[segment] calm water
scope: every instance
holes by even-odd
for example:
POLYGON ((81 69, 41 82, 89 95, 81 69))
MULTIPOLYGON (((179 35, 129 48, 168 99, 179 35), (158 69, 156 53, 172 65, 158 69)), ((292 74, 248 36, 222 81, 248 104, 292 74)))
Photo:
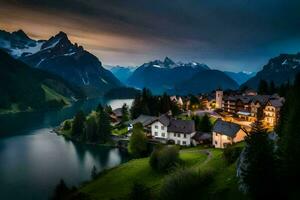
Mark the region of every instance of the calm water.
POLYGON ((29 113, 23 113, 0 116, 0 200, 12 200, 16 199, 29 200, 39 200, 48 199, 59 180, 63 178, 68 185, 77 185, 82 182, 90 179, 91 170, 94 165, 100 170, 116 166, 126 161, 126 156, 121 153, 118 149, 105 147, 98 147, 71 142, 51 132, 52 128, 56 126, 65 119, 70 118, 80 109, 88 112, 96 107, 99 102, 110 104, 114 108, 121 107, 124 102, 131 106, 132 100, 118 100, 104 101, 100 99, 95 99, 77 103, 73 106, 57 111, 29 113))

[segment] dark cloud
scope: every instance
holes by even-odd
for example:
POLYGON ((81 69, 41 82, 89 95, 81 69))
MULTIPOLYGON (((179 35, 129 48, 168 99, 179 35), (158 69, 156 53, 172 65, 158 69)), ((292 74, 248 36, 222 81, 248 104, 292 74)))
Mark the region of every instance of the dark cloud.
POLYGON ((235 70, 256 70, 271 57, 282 52, 290 52, 295 51, 299 48, 300 24, 300 0, 294 0, 214 0, 131 0, 51 0, 0 0, 1 5, 21 10, 29 16, 31 12, 40 13, 46 13, 47 17, 41 19, 45 25, 50 24, 51 16, 60 17, 62 21, 57 21, 57 27, 62 29, 66 28, 80 41, 80 37, 85 38, 85 33, 112 36, 109 41, 123 41, 119 44, 110 42, 112 46, 100 44, 90 44, 91 49, 100 52, 109 51, 110 54, 117 53, 124 53, 117 57, 98 54, 110 63, 120 64, 141 63, 143 58, 150 59, 156 56, 172 56, 177 60, 191 60, 204 61, 217 68, 223 67, 235 70))

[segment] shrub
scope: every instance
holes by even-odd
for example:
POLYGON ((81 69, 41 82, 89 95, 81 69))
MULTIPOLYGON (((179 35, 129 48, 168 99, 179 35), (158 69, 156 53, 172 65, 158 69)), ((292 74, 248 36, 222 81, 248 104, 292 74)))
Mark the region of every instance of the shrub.
POLYGON ((211 183, 212 179, 212 177, 210 173, 201 174, 198 170, 198 172, 192 169, 181 169, 176 172, 168 176, 165 180, 161 189, 160 194, 160 199, 165 200, 172 200, 193 199, 199 199, 199 195, 202 191, 201 190, 209 184, 211 183))
POLYGON ((175 146, 167 146, 161 147, 163 146, 159 146, 155 148, 150 157, 149 163, 151 167, 155 170, 162 172, 166 172, 171 170, 173 168, 180 162, 179 155, 179 149, 175 146))
POLYGON ((133 126, 133 132, 130 138, 129 143, 128 149, 131 154, 135 157, 142 157, 146 155, 147 153, 147 140, 146 136, 143 131, 143 128, 138 124, 133 126))
POLYGON ((228 164, 231 164, 235 162, 240 155, 241 151, 242 151, 242 147, 236 147, 230 146, 226 148, 223 153, 224 158, 228 164))
POLYGON ((151 198, 151 192, 150 188, 149 188, 146 186, 144 184, 135 182, 133 185, 128 199, 131 200, 150 200, 151 198))

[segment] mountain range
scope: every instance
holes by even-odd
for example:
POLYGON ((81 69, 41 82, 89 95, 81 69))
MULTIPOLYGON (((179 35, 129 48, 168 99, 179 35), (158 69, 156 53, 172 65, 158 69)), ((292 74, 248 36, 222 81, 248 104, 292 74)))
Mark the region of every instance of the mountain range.
POLYGON ((132 75, 136 68, 135 67, 131 67, 115 66, 106 66, 123 84, 127 84, 128 80, 128 78, 132 75))
POLYGON ((255 75, 255 76, 251 78, 242 85, 242 86, 246 86, 255 89, 258 87, 260 80, 265 80, 269 82, 269 83, 273 81, 277 87, 278 86, 289 81, 292 83, 294 81, 296 74, 300 72, 300 53, 296 53, 298 54, 280 54, 280 55, 269 60, 267 64, 262 67, 264 68, 255 75))
POLYGON ((60 107, 70 103, 79 98, 84 98, 83 92, 79 89, 71 85, 60 77, 41 70, 30 67, 21 61, 14 58, 2 50, 0 50, 0 67, 1 71, 0 76, 0 112, 11 111, 20 111, 46 109, 54 107, 60 107))
POLYGON ((24 62, 32 67, 46 71, 59 76, 73 85, 82 89, 90 97, 103 95, 106 92, 113 88, 122 86, 121 82, 108 70, 104 69, 97 57, 87 51, 81 46, 72 43, 68 38, 67 33, 61 32, 47 40, 34 40, 30 38, 21 30, 11 33, 4 31, 0 31, 0 48, 4 50, 16 58, 24 62))
POLYGON ((156 94, 160 94, 164 92, 180 94, 195 93, 205 92, 209 92, 220 87, 227 89, 234 89, 238 88, 238 84, 223 72, 216 70, 211 70, 207 65, 195 62, 191 62, 187 63, 180 62, 176 63, 172 60, 170 58, 166 57, 163 61, 159 60, 151 61, 142 65, 135 70, 128 80, 128 84, 133 87, 142 88, 146 87, 156 94), (211 87, 207 87, 208 84, 211 87))
POLYGON ((251 78, 251 77, 255 76, 255 72, 244 72, 246 71, 237 72, 225 71, 223 72, 235 81, 240 85, 241 85, 251 78))

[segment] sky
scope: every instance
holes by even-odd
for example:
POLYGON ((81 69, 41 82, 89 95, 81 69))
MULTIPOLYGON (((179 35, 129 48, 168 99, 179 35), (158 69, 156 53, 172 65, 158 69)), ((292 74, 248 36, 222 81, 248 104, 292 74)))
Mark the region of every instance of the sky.
POLYGON ((195 61, 206 64, 215 69, 235 71, 259 71, 269 59, 281 53, 293 53, 300 52, 300 0, 294 0, 0 0, 0 29, 8 31, 24 30, 29 36, 35 39, 47 39, 61 31, 66 32, 72 42, 76 42, 95 55, 106 65, 137 66, 154 59, 162 59, 167 56, 176 61, 195 61))

